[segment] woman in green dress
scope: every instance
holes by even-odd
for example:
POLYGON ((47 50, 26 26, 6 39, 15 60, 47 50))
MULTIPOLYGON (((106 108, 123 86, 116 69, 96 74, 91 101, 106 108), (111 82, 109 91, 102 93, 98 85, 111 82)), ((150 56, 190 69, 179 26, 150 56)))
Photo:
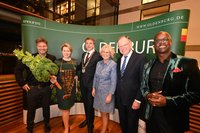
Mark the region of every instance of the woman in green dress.
POLYGON ((60 83, 61 89, 57 88, 56 89, 58 104, 59 109, 62 111, 62 117, 64 125, 65 128, 64 133, 68 133, 70 129, 69 122, 70 108, 74 105, 76 93, 78 89, 77 88, 78 77, 76 75, 76 69, 77 63, 75 59, 71 58, 72 52, 72 46, 68 43, 64 43, 61 47, 62 54, 62 58, 59 59, 55 61, 59 68, 59 72, 57 76, 58 77, 52 76, 51 78, 51 82, 55 83, 56 82, 60 83))

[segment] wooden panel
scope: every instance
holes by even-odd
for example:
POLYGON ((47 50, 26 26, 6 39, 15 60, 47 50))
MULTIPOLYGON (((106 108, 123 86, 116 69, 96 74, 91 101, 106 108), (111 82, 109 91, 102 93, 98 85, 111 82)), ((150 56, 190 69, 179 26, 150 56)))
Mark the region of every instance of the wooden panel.
POLYGON ((196 104, 198 105, 193 105, 190 109, 190 130, 194 132, 200 132, 200 104, 196 104))
POLYGON ((200 51, 200 45, 186 45, 185 50, 186 51, 200 51))
POLYGON ((14 75, 0 75, 0 126, 7 124, 11 122, 22 118, 23 102, 23 94, 22 90, 18 85, 16 82, 14 75))

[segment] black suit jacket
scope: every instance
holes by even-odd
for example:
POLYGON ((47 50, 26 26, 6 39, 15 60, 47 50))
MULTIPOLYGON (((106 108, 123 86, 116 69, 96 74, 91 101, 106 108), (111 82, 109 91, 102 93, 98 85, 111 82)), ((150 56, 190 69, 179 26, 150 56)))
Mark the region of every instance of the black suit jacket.
MULTIPOLYGON (((82 70, 81 73, 81 86, 85 88, 92 88, 93 80, 96 68, 97 62, 101 60, 102 60, 102 58, 98 52, 96 51, 95 51, 92 56, 88 64, 85 69, 85 73, 82 73, 82 70)), ((82 69, 82 63, 84 62, 84 58, 86 53, 85 51, 82 55, 81 62, 79 66, 78 70, 81 70, 82 69)))
POLYGON ((120 68, 121 60, 121 56, 117 61, 117 81, 116 96, 117 104, 121 104, 131 106, 135 99, 141 101, 142 97, 141 94, 140 87, 142 76, 143 69, 145 62, 146 64, 146 59, 144 55, 136 53, 134 50, 129 60, 124 73, 122 78, 121 75, 120 68))
MULTIPOLYGON (((164 116, 167 122, 171 128, 178 132, 182 132, 188 130, 189 130, 189 107, 193 104, 200 102, 200 73, 197 62, 195 59, 191 59, 183 57, 177 57, 173 52, 166 71, 163 81, 162 95, 166 96, 167 101, 167 105, 163 107, 159 107, 163 110, 164 116)), ((149 75, 155 61, 156 60, 153 60, 146 64, 145 64, 143 76, 143 81, 141 87, 141 91, 144 97, 146 99, 146 95, 150 92, 151 88, 149 86, 149 75)), ((149 104, 148 103, 146 109, 145 114, 145 118, 148 119, 151 117, 151 114, 153 107, 149 104)))

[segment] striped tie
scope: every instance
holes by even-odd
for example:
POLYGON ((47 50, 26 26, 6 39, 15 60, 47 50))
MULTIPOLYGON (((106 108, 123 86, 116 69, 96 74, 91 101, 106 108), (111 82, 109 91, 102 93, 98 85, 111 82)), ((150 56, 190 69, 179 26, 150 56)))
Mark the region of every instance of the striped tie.
POLYGON ((124 59, 121 70, 121 76, 123 76, 125 69, 127 56, 124 56, 124 59))

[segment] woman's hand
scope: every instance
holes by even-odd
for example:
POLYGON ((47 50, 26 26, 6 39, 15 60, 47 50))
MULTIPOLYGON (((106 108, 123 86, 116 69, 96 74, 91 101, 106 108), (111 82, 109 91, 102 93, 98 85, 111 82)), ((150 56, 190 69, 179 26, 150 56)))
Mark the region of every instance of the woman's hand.
POLYGON ((53 84, 57 82, 57 77, 53 75, 51 76, 50 77, 50 82, 53 84))
POLYGON ((78 76, 76 76, 74 77, 76 84, 76 95, 78 92, 78 76))
POLYGON ((93 88, 92 91, 92 95, 94 98, 95 94, 95 88, 93 88))
POLYGON ((111 102, 112 98, 112 94, 110 93, 106 96, 105 103, 108 104, 111 102))
POLYGON ((78 87, 76 87, 76 95, 78 92, 78 87))
POLYGON ((51 75, 50 78, 50 82, 56 86, 57 88, 61 90, 62 88, 58 82, 57 81, 57 77, 53 75, 51 75))

